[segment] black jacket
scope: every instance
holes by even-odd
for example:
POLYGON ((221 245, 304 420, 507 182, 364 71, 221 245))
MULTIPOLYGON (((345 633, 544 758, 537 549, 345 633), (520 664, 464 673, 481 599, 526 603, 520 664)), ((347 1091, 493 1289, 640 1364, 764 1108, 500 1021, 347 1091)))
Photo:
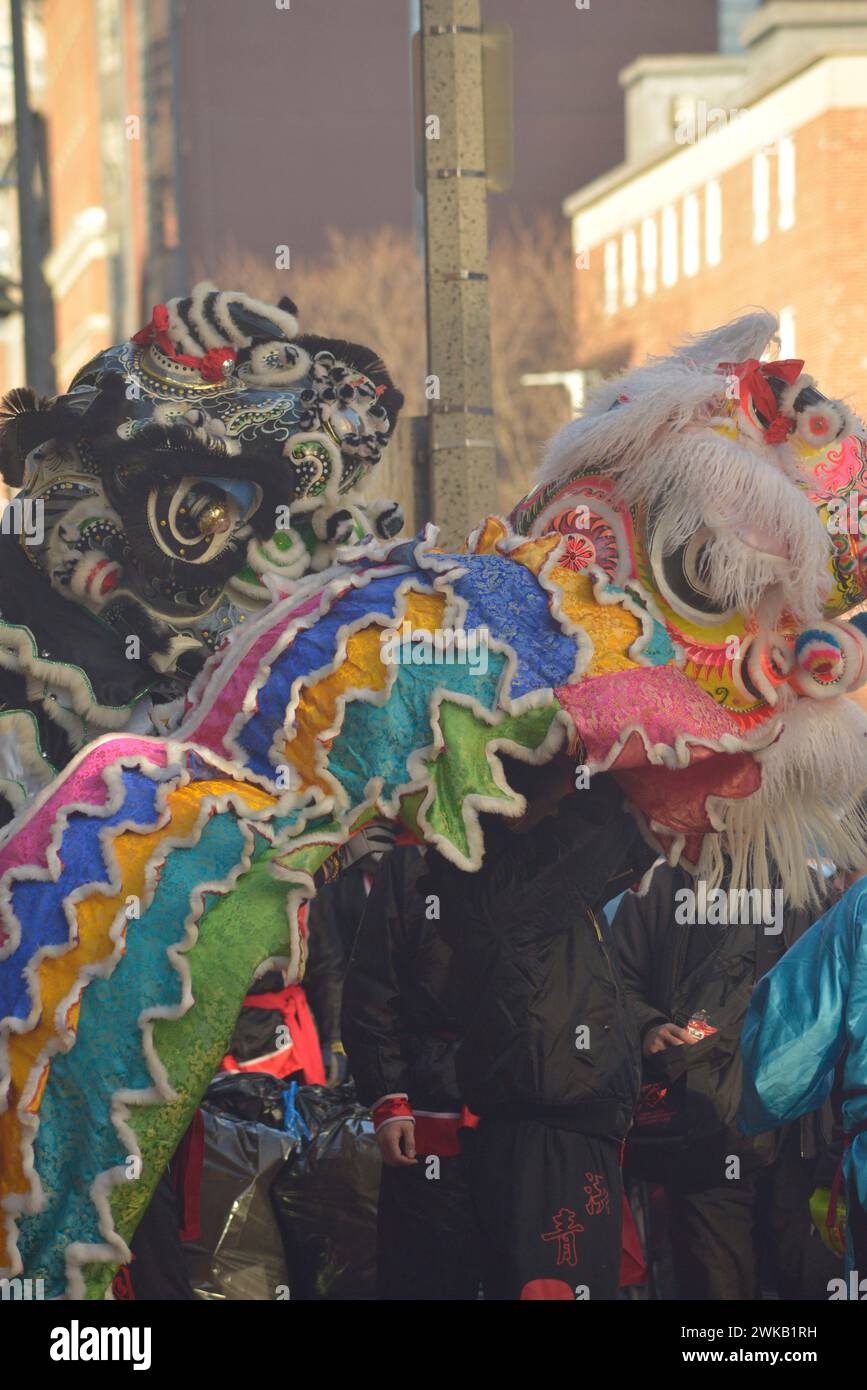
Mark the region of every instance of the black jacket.
MULTIPOLYGON (((705 998, 690 995, 690 980, 695 979, 701 989, 711 963, 717 958, 732 979, 737 967, 748 986, 768 970, 811 924, 814 916, 807 910, 783 909, 781 933, 768 934, 759 926, 748 924, 679 924, 675 917, 677 892, 684 888, 696 889, 696 882, 684 871, 660 862, 654 870, 646 895, 625 894, 618 908, 612 929, 630 1008, 643 1040, 650 1028, 668 1020, 684 1026, 694 1008, 702 1007, 705 998)), ((744 993, 743 1013, 749 997, 744 993)))
POLYGON ((303 981, 303 985, 314 1017, 321 1042, 326 1046, 341 1040, 341 1013, 344 984, 349 961, 358 928, 367 904, 366 876, 375 867, 366 859, 345 869, 336 880, 323 886, 308 907, 308 955, 303 981))
POLYGON ((425 861, 416 847, 398 846, 380 864, 358 931, 344 984, 342 1018, 343 1040, 360 1101, 369 1107, 385 1095, 406 1094, 413 1109, 444 1113, 460 1111, 461 1105, 455 1076, 456 1024, 447 1004, 450 952, 418 888, 425 861))
POLYGON ((510 830, 502 820, 487 821, 485 859, 478 874, 463 873, 437 855, 429 853, 424 891, 439 896, 441 930, 453 948, 452 986, 462 1043, 458 1056, 457 1079, 467 1105, 478 1114, 543 1118, 577 1131, 621 1138, 628 1131, 640 1084, 639 1041, 626 1004, 618 969, 606 950, 596 917, 606 901, 638 878, 654 859, 623 808, 621 792, 609 778, 596 777, 591 790, 574 793, 550 816, 525 833, 510 830))
POLYGON ((692 1013, 703 1008, 717 1031, 692 1045, 674 1046, 643 1060, 643 1082, 650 1087, 666 1086, 678 1138, 677 1145, 667 1144, 665 1126, 652 1127, 641 1113, 629 1141, 631 1151, 643 1135, 660 1153, 665 1144, 679 1165, 671 1174, 698 1172, 706 1157, 708 1170, 719 1171, 718 1153, 736 1152, 760 1166, 773 1160, 780 1136, 743 1137, 733 1126, 743 1084, 739 1040, 753 984, 810 925, 813 916, 806 910, 783 909, 780 934, 767 934, 761 925, 732 923, 728 925, 679 922, 675 915, 678 890, 697 886, 685 871, 661 864, 655 868, 647 894, 640 897, 628 892, 617 909, 612 931, 624 981, 629 1008, 641 1039, 656 1025, 668 1021, 685 1027, 692 1013))

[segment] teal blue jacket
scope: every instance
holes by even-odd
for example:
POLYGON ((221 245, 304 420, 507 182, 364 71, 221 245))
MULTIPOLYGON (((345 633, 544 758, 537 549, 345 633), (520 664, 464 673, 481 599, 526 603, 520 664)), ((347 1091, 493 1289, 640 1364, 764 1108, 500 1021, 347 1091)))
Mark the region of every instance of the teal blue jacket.
POLYGON ((756 985, 741 1036, 744 1068, 743 1096, 738 1122, 743 1133, 754 1134, 795 1119, 819 1108, 831 1093, 838 1064, 842 1064, 842 1111, 844 1130, 850 1138, 843 1158, 847 1192, 857 1194, 862 1206, 867 1210, 867 879, 859 880, 782 958, 756 985))

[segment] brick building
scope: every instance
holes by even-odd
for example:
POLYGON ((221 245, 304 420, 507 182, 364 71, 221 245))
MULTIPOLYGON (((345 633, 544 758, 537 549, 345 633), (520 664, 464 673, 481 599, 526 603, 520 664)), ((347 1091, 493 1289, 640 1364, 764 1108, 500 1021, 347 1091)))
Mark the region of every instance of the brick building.
MULTIPOLYGON (((20 265, 16 171, 15 166, 16 144, 11 16, 10 7, 0 6, 0 169, 2 173, 0 180, 0 387, 24 380, 24 340, 22 317, 15 309, 20 301, 17 287, 20 265)), ((28 56, 28 73, 31 107, 40 114, 44 111, 45 85, 45 54, 44 31, 37 12, 27 11, 24 23, 28 56)))
MULTIPOLYGON (((15 161, 16 143, 11 14, 10 6, 0 6, 0 185, 0 391, 25 380, 25 363, 23 320, 19 311, 20 297, 17 287, 20 271, 20 249, 15 161)), ((44 32, 38 9, 25 12, 24 25, 28 58, 28 79, 31 107, 41 115, 44 108, 45 82, 45 55, 44 32)), ((0 477, 0 512, 7 498, 7 488, 0 477)))
MULTIPOLYGON (((30 104, 45 121, 51 233, 50 248, 42 266, 54 303, 55 375, 60 390, 96 352, 139 328, 154 300, 177 292, 186 282, 177 209, 177 157, 172 34, 173 0, 31 0, 26 12, 30 104)), ((7 16, 0 28, 0 51, 6 60, 0 71, 0 155, 14 161, 15 143, 11 51, 7 16)), ((24 381, 21 315, 4 318, 0 304, 0 393, 24 381)), ((0 274, 18 280, 17 211, 14 179, 0 187, 0 274)))
POLYGON ((100 92, 95 77, 97 69, 97 6, 66 6, 62 0, 48 0, 45 9, 45 28, 51 39, 47 51, 47 106, 52 217, 54 228, 53 246, 43 268, 54 298, 57 347, 55 366, 58 381, 64 382, 104 344, 110 333, 110 288, 107 270, 109 255, 107 216, 103 200, 103 181, 100 154, 100 92))
POLYGON ((859 412, 867 415, 867 269, 861 193, 867 140, 867 4, 857 0, 771 0, 749 17, 742 31, 743 52, 728 56, 639 59, 620 74, 626 97, 626 161, 565 200, 563 209, 572 222, 580 371, 605 374, 667 348, 686 333, 709 327, 759 304, 781 315, 781 355, 804 357, 809 371, 835 395, 845 395, 859 412))
POLYGON ((45 0, 43 15, 47 64, 45 95, 53 243, 44 267, 55 305, 55 368, 58 385, 64 388, 79 367, 110 342, 135 330, 142 321, 142 285, 148 260, 146 179, 147 115, 142 80, 154 17, 167 8, 163 0, 154 0, 146 22, 137 0, 105 0, 69 5, 66 0, 45 0))

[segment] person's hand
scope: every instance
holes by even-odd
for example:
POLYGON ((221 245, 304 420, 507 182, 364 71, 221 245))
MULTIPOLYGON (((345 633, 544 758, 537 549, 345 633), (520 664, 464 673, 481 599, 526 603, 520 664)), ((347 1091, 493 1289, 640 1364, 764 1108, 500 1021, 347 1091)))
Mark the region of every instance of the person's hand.
POLYGON ((376 1138, 383 1163, 390 1167, 408 1166, 417 1163, 415 1148, 415 1126, 413 1121, 406 1119, 390 1121, 376 1131, 376 1138))
POLYGON ((678 1046, 686 1044, 694 1044, 697 1040, 687 1030, 670 1022, 666 1022, 649 1030, 644 1038, 643 1045, 644 1056, 650 1056, 660 1052, 671 1046, 678 1046))

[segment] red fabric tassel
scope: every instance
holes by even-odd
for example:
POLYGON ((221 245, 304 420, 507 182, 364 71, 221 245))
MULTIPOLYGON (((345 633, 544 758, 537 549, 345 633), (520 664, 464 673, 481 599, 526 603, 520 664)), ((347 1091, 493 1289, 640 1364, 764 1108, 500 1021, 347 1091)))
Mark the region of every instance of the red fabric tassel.
POLYGON ((628 1199, 624 1192, 623 1204, 622 1250, 619 1283, 621 1288, 646 1282, 647 1269, 644 1255, 628 1199))
POLYGON ((196 369, 205 381, 213 384, 223 379, 225 363, 235 363, 236 357, 235 349, 227 345, 210 349, 201 357, 177 353, 168 333, 169 317, 167 306, 159 303, 153 308, 152 320, 134 335, 132 341, 145 346, 155 341, 164 353, 180 364, 196 369))
POLYGON ((420 1155, 435 1155, 441 1157, 454 1157, 462 1151, 458 1132, 459 1116, 433 1116, 416 1114, 415 1119, 415 1139, 416 1153, 420 1155))
POLYGON ((193 1119, 176 1153, 172 1171, 174 1186, 180 1203, 182 1222, 180 1237, 183 1242, 201 1239, 200 1216, 200 1205, 204 1152, 204 1118, 201 1110, 197 1109, 193 1119))

